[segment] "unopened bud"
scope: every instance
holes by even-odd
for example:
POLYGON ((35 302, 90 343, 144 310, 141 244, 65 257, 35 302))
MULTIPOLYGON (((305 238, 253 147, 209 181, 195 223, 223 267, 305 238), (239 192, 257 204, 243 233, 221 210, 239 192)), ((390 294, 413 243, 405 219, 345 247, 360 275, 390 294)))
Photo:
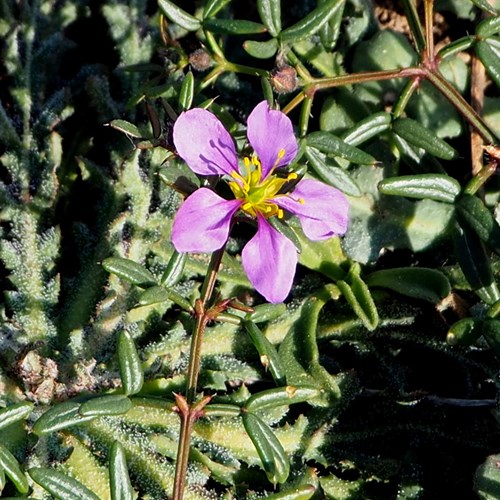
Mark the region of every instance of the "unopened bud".
POLYGON ((189 62, 192 68, 197 71, 203 71, 208 69, 211 65, 211 60, 210 56, 205 49, 199 48, 193 52, 189 56, 189 62))
POLYGON ((295 70, 292 66, 288 65, 284 65, 274 69, 271 74, 270 82, 275 92, 280 94, 284 94, 292 92, 297 88, 297 74, 295 70))

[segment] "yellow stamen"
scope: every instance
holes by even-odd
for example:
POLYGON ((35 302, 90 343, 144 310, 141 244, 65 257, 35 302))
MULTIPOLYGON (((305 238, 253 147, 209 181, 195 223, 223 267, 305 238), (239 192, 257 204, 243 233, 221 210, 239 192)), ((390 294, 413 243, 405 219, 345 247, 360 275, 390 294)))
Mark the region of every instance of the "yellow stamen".
POLYGON ((227 182, 237 200, 242 200, 241 210, 250 216, 255 217, 260 214, 267 218, 275 216, 281 219, 284 218, 284 210, 279 207, 275 200, 275 198, 285 195, 280 192, 285 184, 289 181, 297 179, 298 175, 294 172, 290 173, 285 177, 278 177, 271 174, 278 163, 285 155, 285 150, 281 149, 278 154, 276 163, 266 177, 262 179, 262 166, 258 157, 254 155, 250 157, 243 157, 244 172, 239 173, 233 171, 230 176, 235 180, 227 182))

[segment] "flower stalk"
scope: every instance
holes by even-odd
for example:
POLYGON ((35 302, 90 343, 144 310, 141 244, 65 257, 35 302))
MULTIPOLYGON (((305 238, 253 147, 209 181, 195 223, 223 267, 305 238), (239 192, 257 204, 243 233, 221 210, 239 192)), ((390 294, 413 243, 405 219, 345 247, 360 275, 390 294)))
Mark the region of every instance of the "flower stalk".
POLYGON ((213 312, 208 306, 212 296, 225 247, 225 245, 220 249, 213 252, 201 291, 201 297, 196 301, 194 311, 196 318, 196 322, 193 332, 191 342, 185 396, 176 395, 176 410, 180 417, 180 432, 177 455, 173 494, 173 500, 182 500, 185 487, 190 445, 193 425, 195 421, 203 415, 203 409, 210 400, 210 395, 196 402, 197 386, 200 369, 201 352, 203 337, 207 323, 217 315, 216 306, 213 312))

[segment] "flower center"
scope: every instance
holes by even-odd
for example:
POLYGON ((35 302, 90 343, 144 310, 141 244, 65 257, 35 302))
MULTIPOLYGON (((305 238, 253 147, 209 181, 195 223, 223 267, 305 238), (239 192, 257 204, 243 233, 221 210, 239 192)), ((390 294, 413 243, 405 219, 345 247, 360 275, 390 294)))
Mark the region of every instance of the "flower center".
MULTIPOLYGON (((263 180, 262 175, 262 167, 258 158, 254 155, 251 159, 247 157, 243 158, 244 164, 244 175, 234 171, 231 174, 234 180, 228 183, 236 198, 243 201, 241 209, 252 217, 256 217, 258 213, 267 218, 274 216, 278 216, 278 218, 283 218, 283 210, 278 206, 274 200, 284 185, 289 181, 298 178, 297 173, 290 173, 286 178, 282 178, 272 175, 273 168, 269 174, 263 180)), ((279 154, 276 163, 284 156, 285 152, 282 148, 279 154)))

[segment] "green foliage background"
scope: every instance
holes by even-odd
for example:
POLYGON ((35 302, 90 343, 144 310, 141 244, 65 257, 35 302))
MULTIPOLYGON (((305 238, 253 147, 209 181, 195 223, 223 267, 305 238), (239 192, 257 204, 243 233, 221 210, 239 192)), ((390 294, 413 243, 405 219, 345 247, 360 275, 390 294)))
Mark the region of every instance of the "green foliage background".
POLYGON ((420 23, 423 13, 409 0, 391 8, 410 28, 394 31, 376 20, 382 6, 367 0, 286 2, 211 0, 194 2, 93 0, 4 0, 0 5, 0 279, 3 300, 0 306, 0 489, 2 497, 82 499, 167 498, 172 490, 179 420, 174 408, 174 394, 183 392, 193 319, 191 309, 209 263, 206 255, 178 256, 169 241, 171 221, 185 191, 201 183, 172 152, 171 127, 175 115, 191 107, 210 105, 244 147, 244 119, 264 95, 290 114, 303 149, 294 169, 340 188, 351 198, 350 227, 345 239, 308 243, 291 221, 302 250, 295 285, 286 305, 268 306, 251 290, 238 260, 248 235, 245 226, 236 228, 218 278, 221 298, 236 297, 255 312, 232 309, 209 326, 204 339, 200 391, 214 396, 195 426, 185 498, 329 498, 334 499, 499 498, 498 356, 500 352, 499 225, 498 138, 500 134, 500 6, 482 1, 444 0, 434 6, 444 25, 436 68, 423 57, 428 41, 420 23), (482 118, 472 113, 470 106, 471 55, 477 57, 487 72, 482 118), (485 157, 470 150, 471 123, 490 147, 485 157), (384 74, 410 68, 415 72, 385 78, 384 74))

